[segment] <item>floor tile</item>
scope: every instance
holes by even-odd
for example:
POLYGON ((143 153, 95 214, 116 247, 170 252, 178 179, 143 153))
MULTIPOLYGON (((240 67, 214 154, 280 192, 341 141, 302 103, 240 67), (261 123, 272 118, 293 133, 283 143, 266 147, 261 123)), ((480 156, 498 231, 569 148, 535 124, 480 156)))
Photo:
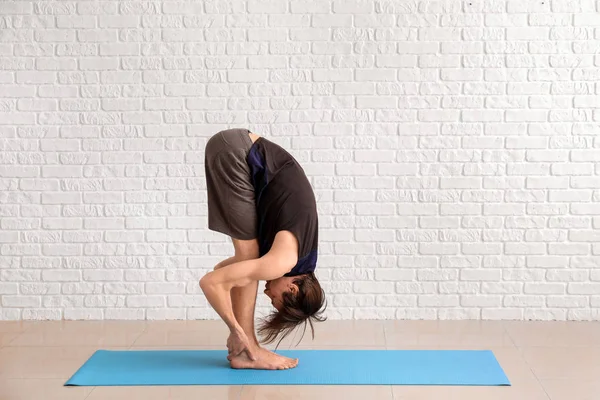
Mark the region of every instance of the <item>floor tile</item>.
POLYGON ((116 321, 112 320, 100 321, 88 321, 78 320, 74 321, 68 320, 64 320, 60 321, 40 321, 27 330, 29 332, 38 332, 43 331, 47 332, 52 331, 59 331, 63 332, 74 331, 84 332, 105 331, 115 330, 120 331, 130 330, 141 331, 147 330, 149 326, 149 322, 143 321, 116 321))
POLYGON ((549 347, 564 346, 570 347, 583 346, 600 346, 600 322, 577 322, 555 321, 505 321, 506 330, 517 346, 545 346, 549 347))
POLYGON ((571 378, 584 380, 593 379, 597 379, 600 375, 600 347, 526 347, 520 349, 525 359, 537 377, 541 379, 571 378))
POLYGON ((64 387, 65 380, 61 379, 4 379, 0 378, 0 399, 8 400, 84 400, 92 391, 94 387, 64 387))
POLYGON ((328 345, 310 344, 302 344, 295 346, 285 350, 347 350, 385 350, 387 349, 385 345, 375 345, 371 346, 365 345, 328 345))
POLYGON ((86 400, 103 400, 107 399, 114 400, 165 400, 163 399, 176 400, 205 399, 224 400, 238 400, 242 389, 242 385, 236 386, 230 386, 221 385, 217 386, 148 386, 126 387, 97 387, 86 400))
POLYGON ((145 330, 146 324, 138 321, 50 321, 38 324, 25 331, 9 344, 11 346, 96 346, 100 347, 113 346, 126 347, 132 345, 135 341, 145 330))
POLYGON ((284 345, 291 349, 312 346, 385 346, 385 340, 382 321, 332 320, 328 320, 314 324, 314 340, 309 325, 304 332, 304 328, 299 328, 282 341, 281 349, 284 345))
POLYGON ((6 346, 8 345, 17 338, 20 334, 21 333, 5 332, 0 332, 0 347, 6 346))
POLYGON ((504 329, 502 323, 494 321, 383 321, 386 343, 389 348, 404 348, 408 346, 435 346, 440 349, 449 346, 463 346, 474 349, 493 347, 513 347, 514 343, 504 329))
POLYGON ((496 387, 478 387, 456 386, 394 386, 393 389, 394 400, 500 400, 550 400, 539 384, 528 386, 496 387))
POLYGON ((228 329, 225 323, 219 320, 170 320, 166 321, 148 321, 146 330, 147 332, 162 331, 205 331, 228 332, 228 329))
POLYGON ((34 326, 40 323, 36 321, 0 321, 0 333, 21 333, 33 327, 34 326))
POLYGON ((542 380, 541 383, 551 399, 552 400, 598 400, 600 397, 600 379, 595 379, 591 380, 569 379, 564 379, 542 380))
POLYGON ((257 399, 274 400, 329 400, 333 399, 356 400, 374 399, 375 400, 393 400, 391 386, 340 385, 331 386, 323 385, 318 386, 298 385, 272 386, 266 385, 262 386, 250 385, 245 385, 242 390, 240 400, 253 400, 257 399))
POLYGON ((157 350, 226 350, 225 346, 200 345, 189 346, 184 345, 134 345, 128 348, 131 350, 142 351, 146 350, 150 351, 157 350))
POLYGON ((136 347, 141 346, 200 346, 204 345, 215 346, 221 346, 226 349, 226 344, 229 333, 227 326, 221 321, 153 321, 148 324, 148 329, 138 337, 132 345, 136 347))
MULTIPOLYGON (((58 378, 66 380, 73 375, 98 348, 85 346, 73 346, 71 347, 4 347, 0 349, 0 379, 21 378, 41 379, 58 378)), ((108 347, 104 349, 126 350, 126 347, 108 347)))

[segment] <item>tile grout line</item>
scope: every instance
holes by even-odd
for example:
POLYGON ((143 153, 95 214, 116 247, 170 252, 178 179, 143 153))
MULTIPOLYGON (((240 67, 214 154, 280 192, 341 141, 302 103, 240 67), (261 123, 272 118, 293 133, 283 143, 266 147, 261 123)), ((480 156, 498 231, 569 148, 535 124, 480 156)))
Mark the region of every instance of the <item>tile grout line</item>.
POLYGON ((504 322, 502 323, 503 331, 509 338, 514 347, 517 348, 516 342, 515 341, 513 337, 512 337, 507 329, 506 325, 504 322))
POLYGON ((16 346, 11 346, 12 341, 13 342, 21 336, 24 332, 20 332, 17 336, 10 340, 4 345, 0 346, 0 349, 6 347, 14 347, 16 346))
POLYGON ((88 399, 91 395, 96 389, 98 387, 94 386, 90 392, 84 399, 84 400, 88 399))
POLYGON ((544 392, 548 400, 552 400, 546 389, 536 374, 533 369, 527 361, 522 352, 521 351, 521 347, 517 347, 519 353, 523 360, 526 364, 540 386, 544 392))
POLYGON ((131 350, 132 348, 142 335, 143 335, 148 332, 147 331, 149 327, 148 325, 149 325, 147 321, 146 321, 144 329, 140 334, 136 337, 128 348, 128 350, 131 350))
POLYGON ((383 335, 384 339, 384 345, 386 350, 390 350, 388 348, 387 336, 386 333, 385 324, 382 320, 383 335))
MULTIPOLYGON (((15 346, 11 346, 12 343, 26 333, 36 325, 37 325, 41 322, 37 321, 35 321, 35 322, 30 325, 32 326, 30 326, 17 334, 14 338, 10 340, 5 344, 0 346, 0 350, 1 348, 10 347, 17 347, 15 346)), ((20 321, 23 322, 25 321, 20 321)))
MULTIPOLYGON (((129 350, 131 350, 134 345, 137 341, 143 334, 147 332, 148 327, 148 323, 146 322, 145 321, 145 326, 143 330, 140 333, 134 340, 127 348, 129 350)), ((85 400, 89 398, 96 389, 98 387, 94 386, 92 390, 90 392, 84 399, 85 400)))
MULTIPOLYGON (((383 321, 381 322, 383 331, 384 343, 385 350, 389 350, 388 345, 387 337, 386 332, 386 326, 385 321, 383 321)), ((389 386, 391 397, 392 400, 395 400, 394 391, 393 389, 394 385, 389 385, 389 386)))
POLYGON ((521 350, 521 346, 518 346, 515 341, 515 340, 512 336, 507 329, 505 324, 503 322, 503 327, 504 331, 510 339, 514 346, 517 350, 519 355, 527 366, 534 377, 542 389, 548 400, 552 400, 546 389, 538 377, 535 373, 530 364, 528 363, 521 350))

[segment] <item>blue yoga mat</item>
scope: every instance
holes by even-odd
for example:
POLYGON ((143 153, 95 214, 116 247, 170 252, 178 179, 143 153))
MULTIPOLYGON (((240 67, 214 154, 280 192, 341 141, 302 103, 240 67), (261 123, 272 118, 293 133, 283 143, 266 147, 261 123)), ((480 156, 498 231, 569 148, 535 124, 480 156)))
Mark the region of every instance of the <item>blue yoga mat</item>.
POLYGON ((270 371, 262 370, 237 370, 230 368, 226 350, 197 350, 109 351, 99 350, 66 382, 65 386, 121 386, 154 385, 475 385, 484 386, 511 385, 491 351, 419 350, 281 350, 276 353, 289 357, 299 358, 299 364, 295 369, 270 371))

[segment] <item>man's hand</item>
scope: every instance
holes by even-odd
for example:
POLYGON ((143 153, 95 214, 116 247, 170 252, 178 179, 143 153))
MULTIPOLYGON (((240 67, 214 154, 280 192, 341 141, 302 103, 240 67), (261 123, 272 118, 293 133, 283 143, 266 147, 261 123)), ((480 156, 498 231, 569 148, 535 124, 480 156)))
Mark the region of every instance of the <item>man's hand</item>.
POLYGON ((227 341, 228 354, 227 358, 230 362, 233 357, 239 356, 241 354, 245 351, 247 353, 249 360, 256 361, 256 356, 252 350, 250 350, 250 341, 245 333, 241 328, 236 330, 232 331, 227 341))

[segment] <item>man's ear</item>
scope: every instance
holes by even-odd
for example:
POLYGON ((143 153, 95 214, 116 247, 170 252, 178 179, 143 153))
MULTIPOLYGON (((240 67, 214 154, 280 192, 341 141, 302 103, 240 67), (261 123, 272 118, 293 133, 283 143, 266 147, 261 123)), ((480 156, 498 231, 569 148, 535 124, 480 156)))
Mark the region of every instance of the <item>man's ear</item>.
POLYGON ((296 295, 298 293, 298 289, 297 285, 292 283, 292 284, 289 285, 290 290, 293 295, 296 295))

